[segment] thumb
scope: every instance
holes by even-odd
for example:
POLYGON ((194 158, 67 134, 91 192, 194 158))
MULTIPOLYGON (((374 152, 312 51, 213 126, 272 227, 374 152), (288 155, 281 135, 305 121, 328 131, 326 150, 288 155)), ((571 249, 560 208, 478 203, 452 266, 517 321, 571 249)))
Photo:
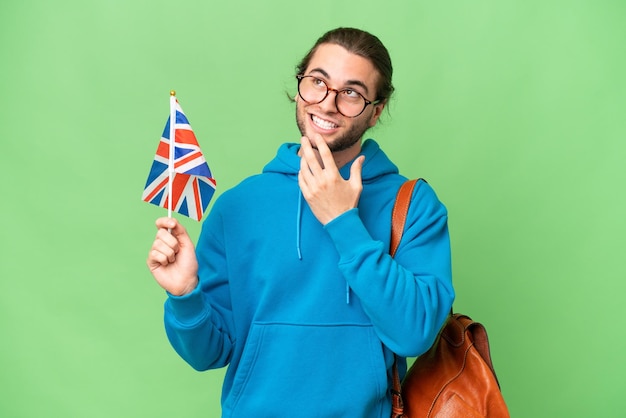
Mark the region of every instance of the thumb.
POLYGON ((355 182, 360 185, 361 185, 362 181, 362 169, 365 158, 365 156, 361 155, 354 161, 351 167, 350 172, 350 182, 355 182))

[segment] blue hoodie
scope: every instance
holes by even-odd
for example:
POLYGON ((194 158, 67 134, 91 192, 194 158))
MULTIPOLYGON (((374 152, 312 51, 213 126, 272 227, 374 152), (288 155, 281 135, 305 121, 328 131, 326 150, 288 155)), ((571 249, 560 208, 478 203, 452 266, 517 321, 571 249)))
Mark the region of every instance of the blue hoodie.
MULTIPOLYGON (((421 180, 416 186, 402 241, 394 259, 388 255, 392 208, 397 190, 405 180, 374 140, 363 142, 363 189, 358 206, 323 226, 315 217, 300 192, 297 179, 300 163, 298 144, 284 144, 262 173, 251 177, 221 195, 203 225, 196 252, 199 264, 199 285, 194 291, 181 297, 169 296, 165 304, 165 326, 170 342, 181 357, 198 371, 229 366, 223 383, 222 412, 224 417, 273 417, 291 415, 302 417, 390 417, 390 374, 394 352, 399 355, 401 374, 406 370, 406 356, 418 356, 429 348, 450 310, 454 297, 451 276, 450 250, 446 210, 429 185, 421 180)), ((351 162, 339 170, 344 178, 349 178, 351 162)))

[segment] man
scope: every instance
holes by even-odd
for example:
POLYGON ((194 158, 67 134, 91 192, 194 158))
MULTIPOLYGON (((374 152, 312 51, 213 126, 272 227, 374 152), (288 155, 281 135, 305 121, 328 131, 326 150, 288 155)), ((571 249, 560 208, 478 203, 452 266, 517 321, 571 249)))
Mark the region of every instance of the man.
POLYGON ((222 411, 224 417, 271 417, 289 415, 304 417, 390 417, 391 403, 389 389, 394 353, 398 353, 401 373, 406 372, 406 356, 416 356, 428 350, 453 303, 447 213, 428 184, 420 180, 415 189, 403 238, 394 260, 388 255, 392 209, 397 189, 406 180, 373 140, 362 141, 364 133, 376 124, 392 92, 392 65, 386 49, 376 37, 360 30, 339 28, 322 36, 297 68, 296 120, 302 135, 300 144, 284 144, 263 171, 222 194, 205 220, 196 250, 183 227, 175 219, 157 219, 158 234, 146 262, 158 283, 169 293, 165 306, 165 326, 170 342, 182 358, 198 371, 229 365, 223 386, 222 411))

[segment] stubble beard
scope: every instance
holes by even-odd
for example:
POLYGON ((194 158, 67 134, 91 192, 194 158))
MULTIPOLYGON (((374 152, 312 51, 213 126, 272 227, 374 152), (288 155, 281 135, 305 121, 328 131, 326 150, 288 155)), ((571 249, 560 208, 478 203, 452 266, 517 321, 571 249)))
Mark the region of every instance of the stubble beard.
MULTIPOLYGON (((350 148, 360 141, 369 127, 366 120, 359 121, 352 126, 349 131, 338 137, 333 141, 327 144, 331 152, 339 152, 350 148)), ((306 131, 306 121, 302 119, 311 117, 305 111, 302 116, 299 110, 299 104, 296 107, 296 121, 299 129, 302 136, 307 136, 306 131)), ((318 148, 313 145, 314 150, 318 148)))

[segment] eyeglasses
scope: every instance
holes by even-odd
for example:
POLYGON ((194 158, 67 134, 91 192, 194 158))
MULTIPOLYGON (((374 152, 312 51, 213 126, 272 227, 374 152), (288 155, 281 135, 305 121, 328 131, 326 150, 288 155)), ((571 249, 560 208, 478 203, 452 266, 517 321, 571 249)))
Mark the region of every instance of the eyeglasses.
POLYGON ((335 105, 339 113, 347 117, 352 118, 359 116, 369 104, 378 104, 381 100, 371 101, 367 100, 361 93, 349 88, 339 90, 331 88, 321 79, 310 75, 297 75, 298 83, 298 92, 301 98, 306 102, 310 104, 318 104, 325 100, 331 90, 335 93, 335 105))

